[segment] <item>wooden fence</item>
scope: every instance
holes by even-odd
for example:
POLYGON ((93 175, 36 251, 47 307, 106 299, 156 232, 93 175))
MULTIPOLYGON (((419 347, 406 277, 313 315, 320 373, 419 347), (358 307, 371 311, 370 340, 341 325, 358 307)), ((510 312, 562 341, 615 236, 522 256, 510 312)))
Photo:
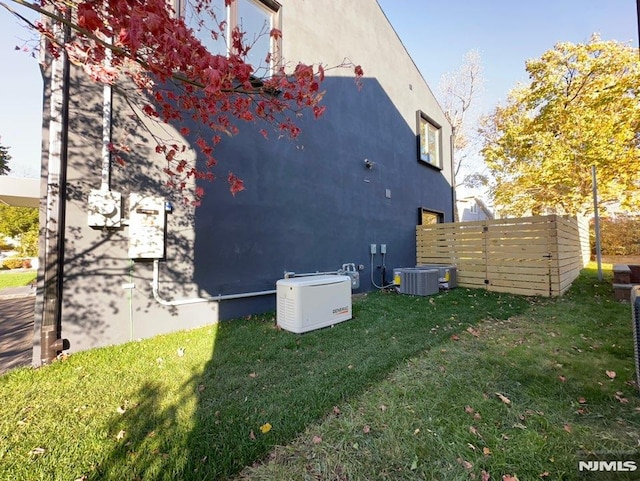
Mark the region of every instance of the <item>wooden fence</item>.
POLYGON ((482 288, 492 291, 529 295, 552 296, 561 295, 566 291, 590 258, 588 221, 554 215, 512 219, 505 219, 417 226, 417 264, 449 264, 457 266, 458 284, 463 287, 482 288))

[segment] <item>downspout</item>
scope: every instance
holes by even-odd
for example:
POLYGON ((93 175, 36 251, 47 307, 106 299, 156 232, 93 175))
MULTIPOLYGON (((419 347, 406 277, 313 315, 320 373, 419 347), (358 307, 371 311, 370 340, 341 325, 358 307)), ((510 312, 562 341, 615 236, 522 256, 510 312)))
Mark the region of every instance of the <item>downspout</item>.
POLYGON ((193 304, 215 302, 226 300, 245 298, 276 294, 277 290, 269 290, 252 292, 226 295, 221 295, 209 298, 196 298, 173 300, 171 301, 163 299, 158 292, 159 288, 159 260, 153 260, 153 280, 151 284, 153 295, 157 302, 165 306, 179 306, 193 304))
MULTIPOLYGON (((61 338, 61 309, 64 257, 64 245, 66 186, 66 172, 68 156, 68 135, 70 67, 67 55, 63 48, 59 58, 53 60, 51 66, 50 97, 49 158, 47 168, 46 216, 45 223, 44 241, 43 306, 41 328, 41 343, 40 362, 47 363, 53 361, 59 352, 69 347, 68 340, 61 338)), ((62 35, 62 40, 65 44, 69 36, 69 28, 57 26, 58 35, 62 35)))

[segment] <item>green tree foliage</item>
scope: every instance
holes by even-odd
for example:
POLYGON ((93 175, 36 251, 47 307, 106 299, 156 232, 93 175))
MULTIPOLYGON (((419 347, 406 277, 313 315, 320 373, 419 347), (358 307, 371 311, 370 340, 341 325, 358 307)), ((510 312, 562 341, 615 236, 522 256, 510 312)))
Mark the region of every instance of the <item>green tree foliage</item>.
POLYGON ((37 208, 19 207, 0 205, 0 234, 13 238, 17 237, 20 241, 19 255, 28 257, 37 255, 38 245, 39 216, 37 208))
POLYGON ((595 34, 587 44, 559 43, 540 57, 525 64, 531 83, 512 89, 505 106, 499 106, 484 121, 481 131, 483 138, 483 155, 495 180, 494 201, 504 212, 517 215, 545 211, 573 214, 592 212, 591 165, 597 166, 600 202, 619 202, 622 209, 630 211, 640 206, 640 68, 637 49, 615 41, 603 41, 595 34))
POLYGON ((8 164, 11 159, 11 156, 8 151, 8 147, 6 147, 0 144, 0 175, 6 175, 11 171, 8 164))

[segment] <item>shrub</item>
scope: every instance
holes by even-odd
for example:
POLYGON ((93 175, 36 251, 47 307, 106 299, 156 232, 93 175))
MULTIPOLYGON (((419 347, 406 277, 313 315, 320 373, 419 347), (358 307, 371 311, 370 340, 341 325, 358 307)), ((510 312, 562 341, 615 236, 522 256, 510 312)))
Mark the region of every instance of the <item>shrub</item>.
POLYGON ((2 264, 3 268, 9 269, 30 268, 32 267, 30 259, 20 258, 10 258, 5 260, 2 264))
MULTIPOLYGON (((640 255, 640 218, 628 216, 620 216, 613 218, 604 218, 600 220, 601 242, 602 255, 635 256, 640 255)), ((592 253, 595 253, 595 236, 592 228, 591 243, 592 253)))

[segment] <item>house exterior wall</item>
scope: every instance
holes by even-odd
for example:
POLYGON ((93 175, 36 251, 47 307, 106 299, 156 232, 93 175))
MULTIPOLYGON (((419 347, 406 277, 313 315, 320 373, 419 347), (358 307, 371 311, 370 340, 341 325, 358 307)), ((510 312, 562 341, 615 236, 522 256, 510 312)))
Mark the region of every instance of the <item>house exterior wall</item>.
MULTIPOLYGON (((301 118, 302 133, 296 141, 273 138, 265 141, 256 124, 244 124, 238 136, 223 139, 216 150, 218 181, 199 184, 207 190, 201 206, 195 208, 180 201, 180 193, 166 188, 162 159, 156 154, 149 134, 132 123, 123 99, 114 93, 114 139, 126 135, 132 149, 125 167, 113 165, 110 186, 126 199, 131 192, 164 196, 174 207, 167 220, 166 257, 159 265, 160 296, 170 300, 272 290, 285 271, 305 272, 333 271, 349 261, 362 266, 360 292, 372 289, 369 244, 387 244, 386 268, 414 265, 416 255, 415 230, 419 208, 443 213, 445 221, 453 221, 451 175, 450 127, 434 97, 375 0, 340 3, 340 8, 328 8, 320 2, 282 0, 283 53, 286 60, 338 65, 346 57, 363 66, 365 76, 361 90, 355 88, 352 70, 330 70, 324 83, 326 112, 320 120, 301 118), (420 109, 442 126, 443 170, 417 161, 416 113, 420 109), (246 190, 232 197, 225 180, 230 170, 244 180, 246 190), (375 163, 371 169, 365 168, 365 158, 375 163)), ((81 71, 72 70, 64 235, 65 241, 62 299, 62 335, 70 341, 72 351, 119 343, 244 315, 275 310, 275 295, 177 306, 163 306, 151 295, 152 263, 131 261, 127 254, 129 229, 97 230, 87 226, 87 198, 90 190, 100 188, 102 125, 102 88, 87 84, 81 71), (122 288, 132 282, 134 289, 122 288)), ((375 257, 373 273, 379 285, 381 255, 375 257)), ((164 126, 163 135, 179 136, 175 126, 164 126)), ((47 170, 46 145, 42 169, 47 170)))

